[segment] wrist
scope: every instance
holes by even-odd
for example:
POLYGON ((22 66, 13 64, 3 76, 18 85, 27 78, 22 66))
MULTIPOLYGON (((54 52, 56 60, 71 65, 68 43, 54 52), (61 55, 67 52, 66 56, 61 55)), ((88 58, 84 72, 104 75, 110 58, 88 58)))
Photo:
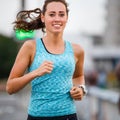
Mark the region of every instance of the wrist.
POLYGON ((33 79, 39 76, 36 70, 31 72, 31 77, 32 75, 33 79))
POLYGON ((85 85, 83 84, 78 85, 79 88, 82 88, 84 95, 84 97, 87 93, 87 90, 85 85))

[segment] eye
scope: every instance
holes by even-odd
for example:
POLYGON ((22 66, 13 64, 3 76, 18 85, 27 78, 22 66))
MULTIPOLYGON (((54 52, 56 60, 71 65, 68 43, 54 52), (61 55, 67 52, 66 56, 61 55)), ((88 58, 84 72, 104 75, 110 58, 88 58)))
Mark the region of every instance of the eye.
POLYGON ((50 17, 54 17, 56 15, 52 13, 49 14, 50 17))
POLYGON ((62 13, 58 15, 61 17, 64 17, 65 15, 66 14, 62 13))

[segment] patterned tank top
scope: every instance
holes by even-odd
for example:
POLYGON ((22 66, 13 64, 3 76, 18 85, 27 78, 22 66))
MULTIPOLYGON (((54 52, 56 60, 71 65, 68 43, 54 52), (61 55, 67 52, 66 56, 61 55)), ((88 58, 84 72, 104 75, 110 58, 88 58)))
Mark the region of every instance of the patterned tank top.
POLYGON ((42 39, 37 39, 36 42, 36 51, 34 59, 29 69, 29 73, 30 72, 38 68, 44 61, 48 60, 53 62, 54 67, 51 73, 43 75, 44 76, 37 77, 31 81, 31 95, 29 104, 28 109, 28 114, 37 117, 44 117, 61 116, 75 113, 76 112, 76 108, 73 100, 70 95, 70 91, 73 85, 72 81, 72 77, 74 72, 75 67, 75 63, 73 50, 70 42, 69 41, 65 41, 65 49, 63 53, 61 54, 55 54, 49 53, 45 47, 44 43, 43 43, 42 39))

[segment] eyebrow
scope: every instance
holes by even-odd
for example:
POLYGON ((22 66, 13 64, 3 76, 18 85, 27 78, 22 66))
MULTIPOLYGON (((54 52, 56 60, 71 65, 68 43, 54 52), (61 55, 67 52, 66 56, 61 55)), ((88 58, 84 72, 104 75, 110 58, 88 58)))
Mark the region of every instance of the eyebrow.
MULTIPOLYGON (((55 11, 51 11, 48 13, 57 13, 55 11)), ((65 11, 59 11, 59 13, 65 13, 65 11)))

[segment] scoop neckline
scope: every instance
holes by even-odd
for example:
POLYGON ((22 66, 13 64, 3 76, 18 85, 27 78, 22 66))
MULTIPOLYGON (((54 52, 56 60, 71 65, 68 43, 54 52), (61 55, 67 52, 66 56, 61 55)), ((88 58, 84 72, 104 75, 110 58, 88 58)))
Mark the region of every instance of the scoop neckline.
POLYGON ((48 54, 55 55, 63 55, 65 53, 66 49, 66 41, 64 41, 64 51, 62 53, 58 54, 56 52, 56 54, 49 51, 46 47, 44 43, 42 38, 40 39, 45 50, 48 54))

